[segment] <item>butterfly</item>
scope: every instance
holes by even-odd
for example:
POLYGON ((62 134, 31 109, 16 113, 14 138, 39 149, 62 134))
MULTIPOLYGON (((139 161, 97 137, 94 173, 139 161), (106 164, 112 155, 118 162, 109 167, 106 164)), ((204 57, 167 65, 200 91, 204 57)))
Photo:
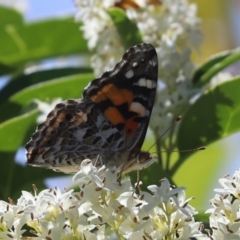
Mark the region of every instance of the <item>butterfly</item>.
POLYGON ((45 121, 39 125, 31 137, 30 141, 25 145, 27 159, 27 163, 32 166, 43 167, 66 173, 74 173, 78 171, 81 162, 85 159, 91 159, 97 168, 104 164, 107 167, 121 167, 123 173, 127 173, 135 170, 141 170, 152 164, 156 160, 148 152, 140 151, 144 141, 152 110, 157 86, 158 62, 156 50, 151 44, 143 43, 132 47, 126 51, 121 60, 117 63, 113 69, 104 73, 98 78, 94 79, 84 90, 81 99, 70 99, 56 105, 54 109, 49 113, 45 121))

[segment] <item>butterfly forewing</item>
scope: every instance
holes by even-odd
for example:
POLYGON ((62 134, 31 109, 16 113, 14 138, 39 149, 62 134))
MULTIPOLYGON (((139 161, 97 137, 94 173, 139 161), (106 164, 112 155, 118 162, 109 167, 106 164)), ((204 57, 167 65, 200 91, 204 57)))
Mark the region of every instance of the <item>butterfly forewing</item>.
POLYGON ((149 44, 140 44, 131 48, 124 54, 122 58, 111 71, 106 72, 100 77, 92 81, 85 89, 83 93, 83 98, 78 100, 68 100, 57 105, 44 122, 40 124, 30 140, 26 145, 28 164, 36 166, 43 166, 68 173, 77 171, 82 159, 89 158, 94 162, 100 158, 99 164, 105 164, 108 166, 118 166, 131 160, 134 165, 134 158, 140 154, 140 150, 144 140, 148 125, 154 101, 155 93, 157 85, 157 71, 158 67, 156 50, 149 44))
POLYGON ((125 146, 129 141, 129 147, 133 148, 136 146, 141 147, 144 140, 150 117, 154 100, 157 83, 157 70, 158 66, 157 61, 157 55, 155 49, 149 44, 141 44, 129 49, 124 55, 121 61, 115 66, 113 70, 105 73, 99 78, 95 79, 84 92, 83 95, 86 99, 90 98, 96 105, 102 111, 109 121, 119 129, 125 137, 125 146))

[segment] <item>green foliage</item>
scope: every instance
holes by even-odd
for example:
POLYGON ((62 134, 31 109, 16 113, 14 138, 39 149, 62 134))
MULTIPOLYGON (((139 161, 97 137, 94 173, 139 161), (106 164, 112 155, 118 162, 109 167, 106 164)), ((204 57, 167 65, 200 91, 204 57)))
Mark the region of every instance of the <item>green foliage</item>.
MULTIPOLYGON (((219 85, 213 89, 210 90, 200 98, 196 102, 185 114, 183 121, 182 121, 178 136, 178 144, 179 148, 184 149, 189 148, 193 148, 197 146, 208 145, 213 142, 237 132, 240 131, 240 126, 239 122, 240 116, 240 108, 239 110, 240 102, 239 92, 240 86, 240 77, 236 77, 230 81, 219 85), (188 129, 188 131, 184 131, 184 129, 188 129), (183 142, 182 139, 186 139, 183 142)), ((186 154, 181 154, 183 159, 186 154)))
POLYGON ((0 44, 1 48, 0 49, 0 74, 4 74, 21 71, 22 65, 30 61, 43 60, 49 58, 60 56, 66 56, 71 54, 88 53, 86 42, 82 37, 82 34, 79 30, 79 24, 74 23, 74 18, 58 19, 54 19, 27 24, 20 20, 19 13, 16 12, 7 8, 2 7, 0 11, 1 15, 1 19, 6 19, 0 23, 0 37, 1 35, 0 44))
POLYGON ((212 56, 210 60, 201 65, 195 72, 193 76, 192 81, 196 86, 200 87, 202 86, 211 80, 211 78, 219 72, 240 59, 240 48, 235 49, 230 51, 226 51, 219 53, 214 56, 212 56))
POLYGON ((23 74, 19 75, 12 79, 11 80, 7 85, 0 90, 0 103, 6 101, 10 96, 19 91, 31 85, 47 81, 53 79, 55 79, 76 74, 85 73, 90 73, 92 69, 88 68, 72 68, 68 67, 68 68, 53 69, 49 70, 44 70, 27 74, 23 74))
POLYGON ((108 12, 121 38, 122 44, 124 45, 125 49, 127 49, 133 46, 142 42, 141 34, 140 33, 136 25, 127 18, 126 14, 122 9, 116 8, 112 8, 108 10, 108 12))

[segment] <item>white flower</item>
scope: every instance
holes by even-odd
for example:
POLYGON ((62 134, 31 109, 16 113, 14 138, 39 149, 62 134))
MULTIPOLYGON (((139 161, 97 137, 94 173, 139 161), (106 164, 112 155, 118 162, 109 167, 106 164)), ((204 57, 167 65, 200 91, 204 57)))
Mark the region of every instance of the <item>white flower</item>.
POLYGON ((194 221, 195 210, 188 203, 189 200, 185 200, 185 194, 182 188, 173 188, 165 178, 161 186, 149 186, 152 193, 142 192, 139 195, 135 193, 129 178, 119 179, 119 172, 115 169, 107 169, 103 166, 102 168, 98 169, 87 159, 82 162, 80 171, 73 177, 73 181, 80 186, 80 192, 67 191, 62 193, 59 188, 50 189, 46 189, 37 194, 36 187, 33 194, 23 191, 16 205, 10 204, 3 201, 0 202, 0 228, 1 226, 0 237, 7 239, 21 239, 25 224, 31 228, 37 239, 50 239, 54 240, 63 239, 109 239, 105 229, 110 227, 114 232, 118 239, 137 239, 141 238, 160 239, 185 239, 196 236, 204 236, 199 229, 200 223, 194 221))
POLYGON ((25 231, 22 228, 25 222, 21 219, 21 210, 20 212, 18 206, 14 205, 11 204, 4 201, 0 201, 0 220, 1 218, 0 225, 0 238, 5 239, 16 239, 16 240, 20 239, 20 238, 25 231))
POLYGON ((210 226, 212 229, 212 238, 221 240, 224 239, 240 239, 240 221, 239 223, 240 215, 240 199, 239 195, 240 183, 240 170, 238 169, 234 174, 232 178, 228 176, 218 180, 222 187, 221 189, 215 189, 216 195, 211 201, 212 208, 207 210, 206 213, 210 213, 210 226))
POLYGON ((84 37, 88 40, 88 46, 91 50, 95 49, 96 53, 91 59, 91 64, 94 70, 96 75, 99 75, 110 68, 112 68, 118 60, 124 50, 119 36, 107 11, 111 7, 115 5, 117 1, 113 1, 109 0, 105 1, 94 0, 90 1, 80 0, 76 0, 77 7, 79 5, 79 12, 76 16, 76 21, 83 21, 83 26, 81 27, 84 33, 84 37))
POLYGON ((220 189, 216 189, 214 190, 218 193, 224 194, 222 193, 229 194, 230 194, 234 196, 235 198, 240 199, 240 169, 238 169, 234 174, 231 179, 229 179, 229 175, 223 178, 219 179, 219 181, 220 185, 224 188, 220 189))
MULTIPOLYGON (((190 200, 185 200, 185 193, 182 188, 172 188, 167 179, 163 179, 161 187, 153 186, 148 187, 154 194, 152 199, 156 202, 150 204, 143 207, 149 214, 151 220, 153 221, 151 225, 155 227, 152 230, 155 235, 154 231, 158 231, 162 233, 162 237, 170 237, 170 239, 174 239, 177 232, 179 239, 187 239, 190 237, 195 236, 195 234, 202 234, 199 229, 200 223, 195 223, 193 216, 197 213, 194 208, 189 205, 188 202, 190 200)), ((151 234, 151 232, 148 233, 151 234)))

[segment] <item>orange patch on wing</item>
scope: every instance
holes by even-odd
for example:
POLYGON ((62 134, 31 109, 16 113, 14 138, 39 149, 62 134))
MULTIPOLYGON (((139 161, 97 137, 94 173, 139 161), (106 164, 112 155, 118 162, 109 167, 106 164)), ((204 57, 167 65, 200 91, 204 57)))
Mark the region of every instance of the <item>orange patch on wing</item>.
POLYGON ((135 120, 134 122, 134 118, 131 118, 126 121, 127 136, 129 137, 135 133, 139 126, 139 122, 138 124, 135 120))
MULTIPOLYGON (((131 10, 131 8, 135 9, 139 9, 141 6, 139 5, 137 0, 121 0, 119 1, 113 6, 121 8, 125 10, 130 8, 131 10)), ((161 5, 161 2, 158 0, 148 0, 146 1, 148 5, 161 5)))
POLYGON ((120 105, 126 102, 129 104, 131 103, 133 98, 133 94, 129 91, 126 89, 118 89, 115 85, 111 84, 108 84, 102 88, 96 95, 91 98, 92 101, 96 103, 99 103, 107 99, 111 100, 112 103, 116 106, 120 105))
POLYGON ((121 89, 121 94, 124 96, 125 100, 126 101, 127 101, 130 106, 131 101, 132 103, 133 97, 133 93, 131 91, 124 89, 122 91, 121 89))
POLYGON ((110 122, 114 125, 116 125, 122 123, 124 124, 125 122, 125 120, 121 113, 119 112, 117 108, 113 107, 108 107, 104 112, 104 114, 110 122))
POLYGON ((140 8, 138 4, 133 0, 120 0, 122 1, 117 1, 119 2, 115 3, 115 7, 120 7, 118 8, 126 9, 131 8, 138 9, 140 8))
POLYGON ((107 99, 107 98, 104 92, 102 90, 100 91, 95 95, 91 97, 92 102, 97 103, 101 102, 107 99))

